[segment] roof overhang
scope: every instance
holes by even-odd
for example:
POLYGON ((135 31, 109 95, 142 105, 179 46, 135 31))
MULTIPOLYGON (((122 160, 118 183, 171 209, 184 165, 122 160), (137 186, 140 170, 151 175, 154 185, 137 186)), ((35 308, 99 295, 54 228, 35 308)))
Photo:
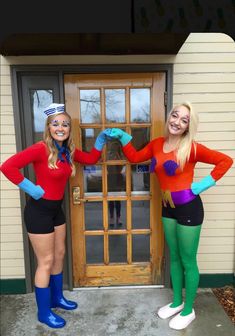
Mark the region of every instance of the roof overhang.
POLYGON ((1 44, 1 55, 6 56, 43 55, 99 55, 104 54, 112 55, 151 54, 177 54, 179 50, 187 38, 190 33, 26 33, 16 33, 5 36, 1 44))

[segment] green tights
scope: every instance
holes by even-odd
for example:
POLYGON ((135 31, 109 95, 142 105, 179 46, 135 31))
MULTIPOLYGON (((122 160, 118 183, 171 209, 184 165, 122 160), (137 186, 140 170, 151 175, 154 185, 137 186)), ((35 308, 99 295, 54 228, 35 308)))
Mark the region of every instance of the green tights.
POLYGON ((176 307, 182 304, 182 294, 183 282, 185 282, 185 303, 184 308, 180 315, 184 316, 191 313, 199 282, 199 272, 196 258, 200 235, 201 225, 195 226, 187 226, 179 224, 176 219, 162 217, 162 219, 166 241, 168 245, 170 253, 170 270, 173 289, 173 302, 171 307, 176 307))

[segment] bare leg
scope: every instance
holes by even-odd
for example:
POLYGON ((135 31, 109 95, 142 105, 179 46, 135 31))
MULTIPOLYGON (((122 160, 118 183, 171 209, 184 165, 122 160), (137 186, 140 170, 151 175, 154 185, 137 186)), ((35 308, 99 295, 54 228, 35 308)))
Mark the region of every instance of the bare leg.
POLYGON ((53 265, 51 270, 51 274, 57 274, 61 273, 63 269, 63 265, 65 252, 65 244, 66 230, 66 226, 64 223, 63 225, 57 226, 55 228, 54 250, 54 256, 53 265))
POLYGON ((42 288, 48 287, 51 271, 54 260, 54 244, 55 246, 54 240, 55 236, 54 231, 53 233, 45 234, 36 234, 28 233, 29 238, 33 248, 35 254, 37 259, 37 267, 35 275, 35 286, 42 288))

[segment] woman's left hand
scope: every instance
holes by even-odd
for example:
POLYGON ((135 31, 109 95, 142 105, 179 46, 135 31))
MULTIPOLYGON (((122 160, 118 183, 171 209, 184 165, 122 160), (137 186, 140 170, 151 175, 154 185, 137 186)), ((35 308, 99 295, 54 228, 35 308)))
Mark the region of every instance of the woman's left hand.
POLYGON ((124 146, 131 141, 132 137, 131 135, 121 129, 117 128, 112 128, 110 133, 109 136, 114 139, 118 139, 121 143, 123 147, 124 146))
POLYGON ((193 193, 193 194, 197 195, 211 187, 215 185, 216 184, 214 179, 213 179, 211 175, 209 175, 205 177, 204 178, 197 182, 193 182, 191 185, 191 189, 193 193))

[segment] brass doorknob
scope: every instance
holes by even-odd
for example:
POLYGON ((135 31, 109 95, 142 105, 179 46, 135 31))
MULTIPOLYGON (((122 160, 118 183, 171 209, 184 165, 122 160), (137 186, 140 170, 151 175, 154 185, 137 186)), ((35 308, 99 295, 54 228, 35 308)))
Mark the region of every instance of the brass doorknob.
POLYGON ((75 186, 73 187, 72 188, 72 195, 73 203, 74 205, 81 204, 80 193, 80 188, 79 186, 75 186))

